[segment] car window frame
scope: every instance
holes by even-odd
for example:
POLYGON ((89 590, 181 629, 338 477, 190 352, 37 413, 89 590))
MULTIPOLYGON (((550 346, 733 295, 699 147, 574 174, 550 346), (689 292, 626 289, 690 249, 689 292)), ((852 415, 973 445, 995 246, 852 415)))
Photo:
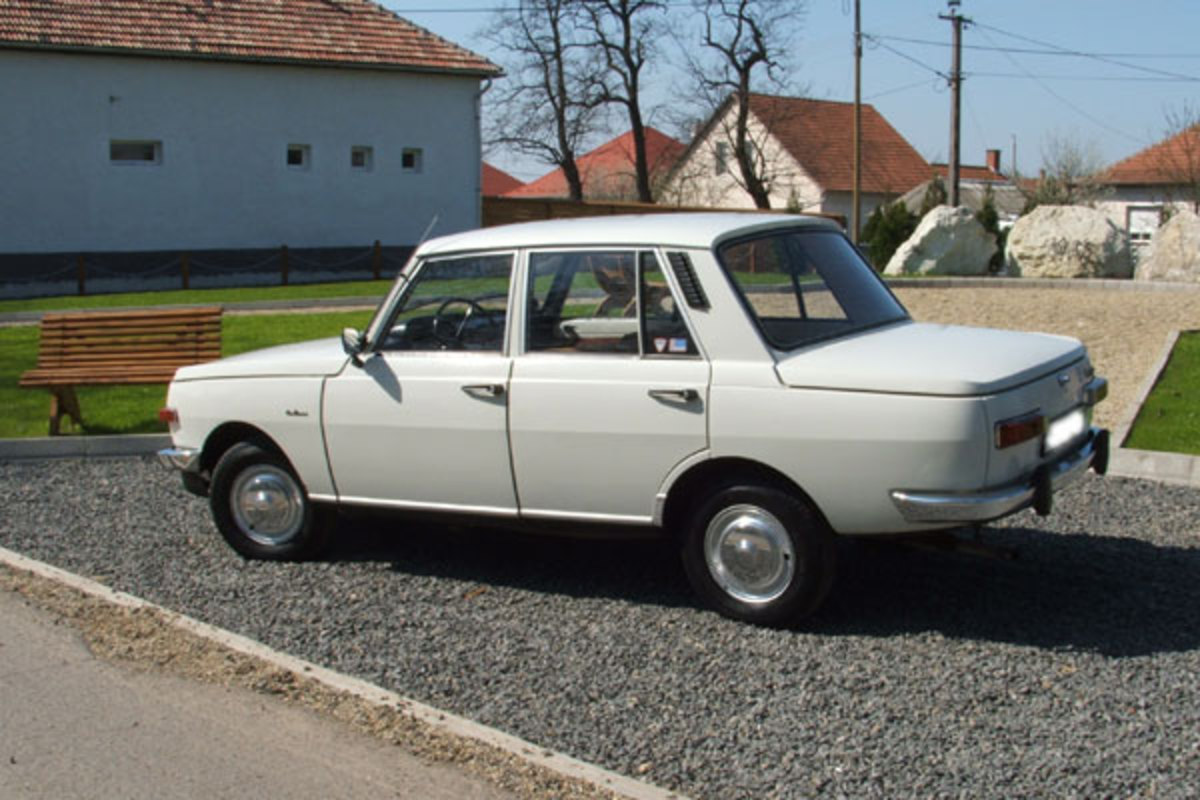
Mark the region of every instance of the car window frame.
POLYGON ((581 355, 593 358, 603 358, 671 360, 708 360, 703 345, 696 333, 680 289, 661 245, 596 245, 540 246, 523 248, 521 252, 521 287, 513 293, 519 300, 520 330, 510 326, 509 332, 516 356, 568 357, 581 355), (528 315, 532 307, 533 274, 532 259, 536 254, 583 253, 618 253, 631 252, 634 258, 637 312, 635 318, 637 322, 638 349, 635 353, 570 351, 566 352, 529 349, 527 338, 528 315), (645 340, 645 321, 643 315, 642 277, 639 255, 649 253, 655 260, 659 270, 664 276, 673 301, 696 349, 696 354, 649 353, 645 340))
POLYGON ((422 256, 415 254, 397 277, 396 282, 367 328, 367 348, 370 353, 417 356, 470 355, 474 356, 491 355, 510 357, 512 345, 512 329, 514 314, 519 297, 516 290, 521 281, 521 251, 516 248, 504 248, 495 250, 473 250, 422 256), (504 329, 501 348, 497 350, 401 350, 385 349, 381 346, 386 337, 383 333, 387 330, 415 287, 420 283, 420 275, 429 265, 449 261, 498 256, 508 256, 510 260, 504 329))

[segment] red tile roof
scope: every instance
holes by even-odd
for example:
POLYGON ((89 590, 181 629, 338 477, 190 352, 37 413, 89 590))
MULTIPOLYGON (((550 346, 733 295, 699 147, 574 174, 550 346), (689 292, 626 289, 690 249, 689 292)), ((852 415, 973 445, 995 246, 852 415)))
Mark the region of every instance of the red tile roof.
POLYGON ((0 4, 0 46, 60 50, 81 50, 246 61, 296 62, 409 70, 494 75, 501 71, 494 64, 399 17, 375 3, 364 0, 3 0, 0 4))
MULTIPOLYGON (((960 179, 988 182, 1006 183, 1010 181, 1009 177, 1001 173, 994 172, 985 166, 959 164, 960 179)), ((949 169, 948 164, 938 163, 931 163, 930 166, 935 173, 944 179, 949 177, 949 169)))
MULTIPOLYGON (((853 191, 853 103, 752 94, 750 101, 751 110, 755 116, 824 190, 853 191)), ((925 159, 870 105, 861 105, 862 130, 862 161, 861 190, 868 193, 901 194, 931 177, 932 169, 925 159)))
POLYGON ((1104 174, 1105 183, 1133 185, 1153 185, 1189 183, 1200 170, 1200 125, 1196 125, 1137 153, 1111 166, 1104 174))
MULTIPOLYGON (((631 130, 576 159, 582 180, 585 199, 637 199, 634 169, 634 144, 631 130)), ((686 149, 684 144, 647 125, 645 129, 647 156, 652 177, 665 175, 686 149)), ((505 194, 511 197, 537 197, 548 198, 569 196, 566 178, 561 168, 505 194)))
POLYGON ((523 185, 521 181, 505 172, 483 161, 482 168, 482 196, 497 196, 502 195, 523 185))

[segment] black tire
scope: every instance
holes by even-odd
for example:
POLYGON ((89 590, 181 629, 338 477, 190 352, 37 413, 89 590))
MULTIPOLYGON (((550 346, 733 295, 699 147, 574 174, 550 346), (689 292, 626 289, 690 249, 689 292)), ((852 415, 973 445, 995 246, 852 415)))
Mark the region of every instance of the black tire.
POLYGON ((689 519, 683 532, 682 553, 684 568, 694 590, 705 603, 729 618, 758 625, 780 627, 796 623, 816 611, 831 587, 835 571, 835 538, 821 516, 806 501, 787 492, 767 486, 739 485, 719 489, 706 500, 689 519))
POLYGON ((298 560, 312 557, 319 553, 328 541, 329 517, 325 509, 314 508, 303 485, 286 459, 275 453, 253 444, 239 443, 225 452, 215 467, 209 492, 210 508, 219 531, 232 548, 247 558, 267 560, 298 560))

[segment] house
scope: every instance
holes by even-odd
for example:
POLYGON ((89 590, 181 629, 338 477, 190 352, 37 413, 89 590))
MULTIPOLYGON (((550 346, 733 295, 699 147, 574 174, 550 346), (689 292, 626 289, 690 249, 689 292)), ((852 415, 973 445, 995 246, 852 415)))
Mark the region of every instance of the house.
MULTIPOLYGON (((635 146, 631 130, 576 158, 576 163, 580 174, 584 200, 603 200, 636 201, 635 146)), ((644 130, 652 188, 659 184, 685 149, 684 144, 648 125, 644 130)), ((538 179, 506 193, 508 197, 531 198, 568 198, 569 190, 563 169, 556 169, 538 179)))
POLYGON ((1133 246, 1138 250, 1149 243, 1161 223, 1165 211, 1172 208, 1200 211, 1200 125, 1194 125, 1111 166, 1100 177, 1100 181, 1110 192, 1097 206, 1116 225, 1126 231, 1133 246))
POLYGON ((501 196, 507 192, 515 190, 523 185, 520 180, 488 163, 482 162, 482 176, 481 192, 484 197, 501 196))
MULTIPOLYGON (((750 95, 750 144, 768 182, 771 207, 838 214, 850 219, 853 193, 853 103, 754 94, 750 95)), ((667 180, 665 194, 676 204, 735 208, 754 206, 749 194, 743 189, 733 149, 733 125, 737 109, 732 95, 704 124, 667 180)), ((894 199, 931 176, 931 167, 876 109, 866 104, 861 106, 862 129, 861 216, 864 221, 877 205, 894 199)))
POLYGON ((208 253, 207 262, 251 261, 265 249, 287 246, 314 259, 329 248, 369 248, 376 239, 395 246, 413 246, 436 215, 436 234, 477 227, 480 219, 481 146, 478 115, 481 81, 501 73, 490 61, 425 31, 368 0, 54 0, 8 0, 0 5, 0 139, 6 143, 0 156, 0 279, 55 266, 63 254, 88 253, 116 271, 131 261, 112 254, 158 253, 142 265, 179 252, 208 253))
MULTIPOLYGON (((989 149, 986 153, 986 163, 982 165, 959 165, 959 204, 977 212, 982 209, 986 198, 990 192, 1002 229, 1006 229, 1021 215, 1027 202, 1026 195, 1012 178, 1001 171, 1001 150, 989 149)), ((919 213, 934 178, 930 178, 906 192, 900 199, 911 213, 919 213)), ((942 181, 948 193, 949 164, 935 162, 930 165, 934 174, 942 181)))

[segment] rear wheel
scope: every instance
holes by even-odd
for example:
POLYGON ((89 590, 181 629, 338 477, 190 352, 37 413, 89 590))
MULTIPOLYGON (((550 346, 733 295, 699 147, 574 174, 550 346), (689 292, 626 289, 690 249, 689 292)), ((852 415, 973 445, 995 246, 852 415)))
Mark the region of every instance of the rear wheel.
POLYGON ((707 603, 729 618, 767 626, 784 626, 814 613, 829 591, 835 570, 833 535, 819 515, 802 499, 773 487, 748 485, 727 487, 715 492, 692 516, 685 531, 682 554, 685 570, 695 591, 707 603))
POLYGON ((313 507, 304 488, 289 464, 282 456, 253 444, 241 443, 231 448, 222 456, 214 470, 209 496, 211 510, 218 529, 232 547, 246 557, 271 560, 296 560, 316 555, 327 541, 329 527, 326 512, 313 507))

